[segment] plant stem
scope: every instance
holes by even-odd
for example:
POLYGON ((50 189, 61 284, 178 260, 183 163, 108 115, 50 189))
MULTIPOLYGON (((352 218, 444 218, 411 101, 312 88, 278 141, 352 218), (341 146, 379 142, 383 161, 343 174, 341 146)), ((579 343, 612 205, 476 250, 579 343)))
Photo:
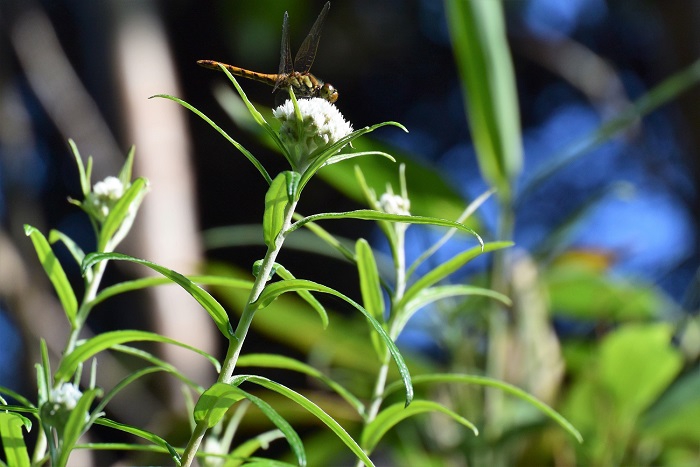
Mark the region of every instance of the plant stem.
MULTIPOLYGON (((237 361, 257 308, 254 304, 261 295, 272 272, 277 257, 285 240, 285 233, 291 225, 297 201, 288 204, 285 210, 284 221, 280 231, 273 243, 269 245, 238 323, 233 335, 229 340, 229 346, 217 381, 228 385, 232 380, 237 361)), ((183 453, 180 466, 189 467, 194 459, 208 428, 207 422, 203 420, 197 424, 183 453)))
MULTIPOLYGON (((395 248, 392 249, 395 255, 394 260, 396 279, 395 289, 392 299, 393 304, 398 303, 404 295, 406 288, 405 236, 405 231, 408 225, 397 223, 392 226, 395 230, 395 248)), ((365 427, 377 417, 383 401, 382 395, 386 387, 388 372, 391 361, 391 356, 388 350, 385 351, 376 380, 371 403, 366 416, 364 425, 365 427)), ((391 326, 389 333, 390 338, 395 341, 401 331, 399 327, 403 320, 399 319, 402 310, 393 309, 392 316, 390 316, 391 326)), ((358 459, 357 463, 357 467, 362 467, 362 461, 358 459)))

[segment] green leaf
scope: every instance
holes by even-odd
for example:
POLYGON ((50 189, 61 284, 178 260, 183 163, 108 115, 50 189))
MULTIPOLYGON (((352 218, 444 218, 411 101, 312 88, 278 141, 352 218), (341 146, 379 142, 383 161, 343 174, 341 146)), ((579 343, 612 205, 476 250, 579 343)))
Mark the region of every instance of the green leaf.
POLYGON ((299 290, 307 290, 330 294, 342 299, 362 313, 382 338, 397 365, 400 376, 406 390, 406 405, 409 405, 413 397, 413 389, 411 383, 411 377, 403 358, 395 344, 379 322, 366 310, 360 305, 341 293, 329 287, 307 280, 296 279, 294 280, 285 280, 269 284, 262 292, 256 303, 263 307, 270 303, 280 295, 287 292, 295 292, 299 290))
POLYGON ((448 408, 436 402, 423 400, 416 400, 408 407, 404 407, 403 404, 394 404, 384 409, 378 413, 377 417, 364 428, 362 435, 361 444, 367 452, 371 453, 386 433, 392 428, 400 422, 412 416, 428 412, 439 412, 447 415, 454 420, 472 430, 473 434, 478 436, 479 432, 475 425, 448 408))
POLYGON ((80 437, 87 429, 87 416, 92 402, 97 395, 101 393, 101 389, 87 389, 83 394, 71 412, 64 428, 63 433, 60 454, 57 461, 57 466, 60 467, 67 465, 69 457, 75 445, 80 437))
POLYGON ((211 126, 225 138, 249 160, 258 170, 268 184, 271 184, 272 180, 271 178, 261 163, 246 149, 232 138, 222 129, 208 117, 200 111, 186 102, 176 97, 163 94, 151 96, 151 98, 158 97, 168 99, 181 105, 196 114, 211 126))
POLYGON ((399 123, 390 121, 377 124, 357 130, 342 138, 335 143, 324 149, 317 155, 312 155, 314 158, 310 166, 306 169, 302 175, 299 185, 298 193, 300 193, 311 178, 318 170, 326 164, 326 162, 345 146, 361 136, 371 132, 381 127, 389 125, 398 127, 407 132, 408 130, 399 123))
MULTIPOLYGON (((559 413, 543 402, 519 388, 511 384, 488 377, 462 374, 446 374, 436 373, 434 374, 418 375, 413 378, 414 384, 449 383, 475 384, 487 387, 494 387, 529 403, 548 417, 557 423, 574 437, 579 443, 583 443, 583 438, 577 429, 559 413)), ((385 398, 394 391, 400 389, 400 385, 395 382, 387 386, 382 397, 385 398)))
POLYGON ((508 46, 501 2, 491 1, 446 0, 446 14, 455 57, 462 82, 465 106, 482 176, 492 186, 496 187, 498 196, 507 201, 512 196, 510 183, 519 174, 522 167, 522 148, 516 86, 512 63, 508 46))
POLYGON ((22 427, 25 427, 28 431, 31 424, 27 418, 19 414, 5 411, 0 411, 0 437, 4 449, 7 466, 28 467, 31 465, 27 449, 22 432, 22 427))
POLYGON ((48 242, 42 233, 35 228, 29 225, 25 225, 24 229, 26 235, 30 237, 43 268, 54 287, 67 317, 72 327, 75 323, 78 304, 75 294, 61 265, 52 250, 48 242))
POLYGON ((243 399, 247 399, 257 406, 280 431, 284 434, 297 458, 299 465, 306 466, 306 457, 301 439, 288 422, 268 404, 261 399, 240 389, 236 386, 217 382, 204 392, 200 397, 195 407, 194 414, 194 419, 197 424, 204 422, 209 429, 219 423, 226 413, 234 404, 243 399))
POLYGON ((307 463, 306 455, 303 443, 299 436, 290 424, 276 411, 266 402, 254 395, 243 391, 247 399, 257 406, 278 429, 283 433, 296 457, 299 466, 304 467, 307 463))
POLYGON ((57 230, 52 229, 49 233, 48 241, 53 244, 60 241, 64 244, 71 254, 76 261, 77 264, 80 265, 84 258, 85 254, 81 248, 69 237, 63 233, 57 230))
POLYGON ((613 397, 615 410, 627 417, 635 417, 648 407, 666 390, 683 366, 683 358, 679 351, 673 347, 671 340, 673 333, 672 327, 665 323, 655 323, 653 324, 632 324, 624 326, 607 336, 601 345, 597 364, 603 384, 613 397))
POLYGON ((483 245, 482 239, 474 230, 454 221, 431 217, 398 215, 385 213, 380 211, 364 209, 344 212, 322 213, 308 216, 292 224, 286 233, 289 233, 310 222, 327 219, 353 219, 383 221, 397 222, 401 222, 413 224, 423 224, 446 227, 456 228, 460 230, 471 234, 475 236, 481 245, 483 245))
MULTIPOLYGON (((328 327, 329 320, 328 319, 328 315, 322 304, 310 293, 306 290, 300 290, 296 293, 313 308, 320 316, 324 330, 328 327)), ((283 279, 287 280, 296 279, 284 266, 277 264, 276 273, 283 279)))
POLYGON ((244 382, 249 382, 254 383, 276 392, 290 399, 302 407, 329 427, 343 443, 347 445, 358 458, 368 466, 374 466, 372 462, 355 440, 350 436, 336 420, 311 401, 302 395, 280 384, 260 376, 250 375, 240 375, 233 378, 232 384, 239 385, 244 382))
POLYGON ((189 294, 207 311, 214 321, 222 334, 229 340, 233 335, 233 330, 227 314, 223 307, 206 291, 181 274, 169 269, 146 260, 135 258, 127 255, 116 253, 92 253, 86 256, 81 269, 85 271, 97 262, 107 260, 124 260, 144 265, 154 270, 180 286, 189 294))
POLYGON ((286 356, 273 354, 247 354, 240 357, 237 362, 237 367, 261 367, 287 370, 299 372, 319 380, 327 385, 347 402, 363 417, 365 413, 365 407, 363 403, 349 391, 342 386, 313 367, 307 364, 286 356))
MULTIPOLYGON (((173 281, 166 277, 146 277, 142 278, 123 282, 102 289, 89 304, 93 307, 109 298, 125 292, 133 291, 155 286, 168 285, 172 285, 173 281)), ((252 288, 253 282, 248 280, 225 277, 221 276, 199 275, 185 276, 193 282, 202 285, 212 285, 244 289, 248 289, 252 288)))
POLYGON ((123 195, 110 211, 102 226, 99 233, 98 246, 98 251, 103 251, 109 247, 113 247, 125 237, 132 225, 137 210, 148 190, 148 181, 143 178, 137 178, 129 187, 123 195))
POLYGON ((91 190, 90 174, 90 170, 86 171, 83 162, 76 144, 72 139, 69 139, 68 142, 75 159, 77 167, 79 172, 79 176, 83 197, 87 197, 91 190))
POLYGON ((380 322, 384 322, 384 312, 385 308, 384 299, 379 278, 379 274, 374 256, 371 248, 368 242, 363 239, 359 239, 356 244, 356 250, 357 266, 359 275, 361 292, 364 306, 371 315, 380 322))
POLYGON ((131 146, 124 163, 122 167, 118 176, 119 179, 124 186, 128 186, 131 182, 132 175, 133 163, 135 152, 135 146, 131 146))
POLYGON ((371 155, 378 155, 384 157, 392 162, 396 162, 395 158, 389 154, 381 151, 360 151, 362 152, 343 153, 329 158, 324 166, 324 168, 337 163, 350 159, 371 155))
POLYGON ((197 424, 205 422, 208 428, 211 428, 218 424, 232 406, 239 401, 245 398, 244 392, 237 387, 222 383, 215 383, 200 396, 197 402, 193 413, 194 419, 197 424))
POLYGON ((273 245, 284 224, 286 209, 289 203, 287 192, 287 186, 285 173, 284 172, 277 175, 271 184, 265 196, 265 207, 263 219, 263 230, 265 243, 268 247, 273 245))
POLYGON ((167 441, 155 434, 145 430, 104 418, 100 418, 95 421, 96 424, 108 427, 127 433, 137 436, 148 441, 161 448, 166 452, 168 452, 175 463, 175 465, 180 465, 180 456, 177 452, 174 447, 170 445, 167 441))
POLYGON ((426 274, 409 287, 404 295, 397 305, 399 309, 403 308, 418 295, 421 291, 445 278, 459 269, 478 256, 482 254, 512 246, 513 242, 491 242, 483 245, 483 247, 474 247, 459 254, 447 261, 441 264, 426 274))
POLYGON ((70 353, 63 358, 54 376, 55 382, 67 381, 71 378, 79 365, 98 353, 111 348, 118 344, 122 344, 126 342, 145 341, 158 342, 172 344, 187 349, 204 356, 208 356, 208 354, 196 348, 158 334, 144 331, 134 330, 120 330, 99 334, 91 338, 79 345, 70 353))
MULTIPOLYGON (((257 435, 253 438, 245 441, 240 444, 232 451, 227 455, 228 459, 223 467, 237 467, 243 464, 246 459, 246 467, 251 465, 250 458, 254 452, 262 448, 266 449, 271 442, 281 438, 284 436, 279 430, 275 429, 257 435)), ((283 464, 286 465, 295 465, 293 464, 283 464)))
POLYGON ((509 297, 496 291, 480 287, 461 284, 451 284, 439 286, 428 287, 418 291, 411 300, 402 303, 402 307, 397 309, 397 322, 394 326, 398 329, 402 329, 414 314, 422 308, 441 299, 457 297, 463 297, 475 295, 491 298, 497 300, 509 307, 512 303, 509 297))

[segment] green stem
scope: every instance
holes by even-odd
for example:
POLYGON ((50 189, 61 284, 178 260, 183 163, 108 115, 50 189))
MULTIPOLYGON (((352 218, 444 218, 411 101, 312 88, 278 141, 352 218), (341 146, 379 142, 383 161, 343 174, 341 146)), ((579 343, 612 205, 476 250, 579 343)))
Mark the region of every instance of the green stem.
MULTIPOLYGON (((256 309, 255 303, 262 293, 271 274, 277 257, 283 245, 285 238, 285 233, 291 225, 297 203, 296 201, 289 204, 286 208, 284 221, 281 229, 275 240, 268 248, 236 328, 232 337, 229 341, 227 352, 217 381, 228 385, 232 380, 234 371, 246 337, 250 328, 256 309)), ((202 421, 197 424, 183 453, 180 466, 189 467, 194 459, 208 428, 206 421, 202 421)))
MULTIPOLYGON (((405 231, 408 226, 408 224, 393 224, 396 235, 394 236, 395 242, 393 250, 396 279, 396 283, 394 293, 392 300, 394 304, 399 302, 405 293, 406 287, 405 235, 405 231)), ((391 361, 391 356, 388 350, 385 351, 376 380, 371 403, 366 416, 364 424, 365 427, 374 420, 379 412, 383 400, 382 395, 386 387, 388 372, 391 361)), ((396 340, 401 331, 400 327, 403 320, 398 319, 401 314, 401 310, 394 309, 390 318, 391 326, 389 334, 392 340, 396 340)), ((356 466, 360 467, 363 465, 362 461, 358 459, 356 466)))

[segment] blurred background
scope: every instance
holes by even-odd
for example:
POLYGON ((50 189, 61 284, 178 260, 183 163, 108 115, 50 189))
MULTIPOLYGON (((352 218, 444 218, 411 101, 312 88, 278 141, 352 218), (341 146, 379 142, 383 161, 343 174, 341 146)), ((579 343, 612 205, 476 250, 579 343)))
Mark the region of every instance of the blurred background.
MULTIPOLYGON (((641 118, 630 118, 614 135, 599 128, 629 110, 654 87, 691 66, 700 56, 700 4, 694 1, 612 0, 504 0, 503 4, 516 81, 524 150, 524 169, 517 181, 509 291, 527 304, 524 316, 514 312, 508 333, 510 369, 496 375, 531 391, 560 410, 585 434, 583 447, 518 411, 499 432, 475 441, 452 431, 436 440, 430 433, 448 429, 432 420, 413 428, 436 465, 478 464, 498 450, 501 462, 524 465, 694 462, 700 460, 700 429, 689 422, 700 416, 698 361, 700 353, 700 197, 700 87, 670 86, 671 101, 641 118), (634 372, 625 381, 609 381, 601 368, 636 368, 659 354, 669 357, 650 373, 634 372), (641 390, 647 398, 618 413, 608 407, 610 390, 626 402, 641 390), (531 290, 543 292, 531 302, 524 301, 531 290)), ((90 252, 91 228, 84 215, 65 199, 80 196, 79 178, 66 141, 72 137, 84 157, 94 157, 93 182, 117 171, 131 145, 136 145, 136 175, 149 178, 152 187, 133 231, 120 250, 187 274, 202 270, 205 264, 234 265, 246 271, 265 249, 239 232, 234 248, 208 243, 201 233, 220 226, 259 224, 266 185, 246 159, 202 121, 169 100, 148 98, 160 92, 178 96, 202 110, 261 160, 271 174, 286 169, 283 158, 271 151, 244 124, 234 124, 220 103, 235 109, 225 75, 196 66, 197 59, 213 59, 261 72, 277 72, 283 12, 289 11, 292 54, 296 51, 325 2, 89 0, 1 0, 0 13, 0 384, 29 395, 35 393, 33 363, 38 361, 38 338, 45 337, 52 352, 60 352, 67 330, 57 301, 21 225, 62 230, 90 252)), ((442 2, 431 0, 333 0, 312 72, 340 90, 337 106, 355 128, 388 120, 402 122, 409 134, 387 127, 371 135, 386 150, 407 163, 414 213, 454 219, 468 202, 489 188, 479 172, 442 2)), ((221 356, 221 345, 208 318, 184 293, 171 287, 130 295, 105 303, 90 319, 93 332, 122 328, 151 329, 221 356)), ((488 329, 482 318, 456 317, 466 305, 454 304, 419 314, 400 344, 421 365, 464 372, 489 373, 484 347, 488 329)), ((155 383, 125 400, 115 400, 112 417, 156 430, 181 407, 176 384, 165 399, 155 383)), ((361 208, 351 164, 309 185, 300 208, 305 214, 361 208)), ((317 280, 359 297, 355 268, 292 250, 281 261, 299 277, 317 280)), ((248 351, 279 351, 304 358, 310 346, 278 334, 263 321, 248 351)), ((215 378, 200 361, 165 347, 159 352, 203 384, 215 378)), ((345 222, 325 226, 339 236, 369 238, 378 249, 386 248, 371 223, 345 222)), ((492 200, 481 208, 474 225, 485 240, 498 240, 499 206, 492 200)), ((271 87, 240 79, 248 97, 262 108, 274 105, 271 87)), ((409 232, 409 253, 416 258, 440 233, 413 227, 409 232)), ((100 363, 101 385, 113 384, 123 363, 106 358, 100 363)), ((146 274, 138 268, 112 264, 108 270, 108 283, 146 274)), ((67 251, 56 249, 78 290, 82 280, 67 251)), ((463 249, 468 239, 455 239, 433 259, 437 263, 463 249)), ((456 280, 484 280, 483 268, 462 271, 456 280)), ((113 462, 112 454, 100 454, 99 463, 113 462)), ((464 404, 472 416, 484 411, 464 404)))

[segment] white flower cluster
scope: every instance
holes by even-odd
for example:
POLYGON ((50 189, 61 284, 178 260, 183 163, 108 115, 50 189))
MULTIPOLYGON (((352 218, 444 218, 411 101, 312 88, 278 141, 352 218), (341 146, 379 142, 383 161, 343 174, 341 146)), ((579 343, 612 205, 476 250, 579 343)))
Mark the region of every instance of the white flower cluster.
POLYGON ((102 181, 95 184, 89 198, 93 212, 103 221, 106 219, 111 209, 124 194, 125 188, 121 181, 117 177, 109 176, 102 181))
POLYGON ((49 399, 55 406, 61 406, 68 410, 74 409, 82 395, 82 393, 76 385, 72 383, 62 383, 59 387, 51 389, 49 399))
POLYGON ((302 172, 311 162, 310 156, 318 150, 333 144, 353 131, 352 125, 346 121, 337 108, 326 100, 321 98, 298 99, 298 105, 302 120, 300 125, 295 114, 294 103, 290 100, 273 110, 273 116, 282 122, 279 132, 281 139, 291 154, 296 165, 295 170, 302 172))
POLYGON ((389 214, 404 215, 410 215, 410 201, 409 199, 391 192, 387 192, 382 194, 379 200, 380 209, 384 212, 389 214))

